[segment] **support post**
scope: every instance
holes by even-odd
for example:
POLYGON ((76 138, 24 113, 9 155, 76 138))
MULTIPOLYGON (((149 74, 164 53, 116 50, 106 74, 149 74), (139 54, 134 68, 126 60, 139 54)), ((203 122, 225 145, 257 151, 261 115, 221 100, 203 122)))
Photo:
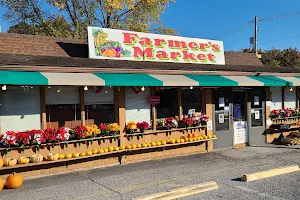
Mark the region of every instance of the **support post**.
MULTIPOLYGON (((125 146, 126 144, 125 130, 126 124, 126 117, 125 98, 125 87, 116 87, 115 90, 115 95, 119 96, 118 97, 117 100, 118 100, 117 105, 117 115, 118 121, 120 128, 120 138, 119 143, 120 141, 120 146, 125 146)), ((122 164, 126 164, 126 158, 124 154, 122 154, 120 159, 120 163, 122 164)))
POLYGON ((282 91, 281 89, 282 93, 282 109, 286 108, 285 107, 285 87, 282 87, 282 91))
POLYGON ((82 126, 85 126, 86 124, 85 116, 85 112, 84 97, 84 87, 82 86, 79 87, 80 104, 81 118, 81 122, 82 126))
MULTIPOLYGON (((206 115, 210 118, 208 119, 211 120, 213 119, 213 95, 212 90, 211 88, 207 88, 203 90, 203 94, 201 94, 205 96, 206 111, 206 115)), ((207 147, 207 151, 209 152, 213 151, 213 142, 211 141, 207 141, 209 142, 206 142, 207 147)), ((213 130, 207 130, 207 135, 209 135, 213 134, 213 130)))
POLYGON ((42 86, 40 88, 40 98, 41 114, 41 126, 42 130, 45 130, 47 127, 46 109, 45 94, 45 88, 46 87, 42 86))
MULTIPOLYGON (((151 105, 151 109, 152 115, 151 113, 152 119, 152 130, 156 130, 156 118, 157 120, 156 105, 154 104, 151 105)), ((155 95, 156 87, 151 87, 151 95, 155 95)))
POLYGON ((300 98, 299 93, 299 87, 295 87, 296 89, 296 108, 299 108, 299 96, 300 98))
POLYGON ((178 111, 179 119, 182 120, 183 118, 183 113, 182 104, 182 100, 181 95, 182 97, 182 92, 181 87, 178 87, 178 111))
MULTIPOLYGON (((265 120, 266 118, 266 128, 267 130, 270 126, 270 123, 267 123, 271 120, 270 115, 271 111, 271 107, 270 103, 266 103, 269 102, 271 102, 271 96, 270 87, 265 87, 266 101, 265 120)), ((267 133, 265 136, 265 141, 267 144, 268 139, 267 141, 267 133)))

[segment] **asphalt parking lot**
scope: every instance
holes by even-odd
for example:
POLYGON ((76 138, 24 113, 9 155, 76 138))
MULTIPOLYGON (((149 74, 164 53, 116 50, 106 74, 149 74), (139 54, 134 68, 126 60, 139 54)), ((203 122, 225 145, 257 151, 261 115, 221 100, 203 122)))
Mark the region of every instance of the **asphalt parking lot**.
POLYGON ((300 173, 296 172, 288 174, 246 183, 238 180, 243 174, 265 170, 290 165, 300 164, 300 150, 291 148, 275 148, 271 146, 269 147, 249 147, 238 149, 230 149, 201 154, 173 158, 125 165, 105 168, 81 171, 29 180, 25 181, 23 186, 16 190, 4 190, 0 192, 0 199, 6 200, 7 199, 52 199, 50 200, 71 199, 75 200, 84 199, 132 199, 137 197, 165 191, 190 185, 213 181, 218 183, 219 189, 206 192, 182 198, 183 199, 249 199, 299 199, 300 195, 300 173))

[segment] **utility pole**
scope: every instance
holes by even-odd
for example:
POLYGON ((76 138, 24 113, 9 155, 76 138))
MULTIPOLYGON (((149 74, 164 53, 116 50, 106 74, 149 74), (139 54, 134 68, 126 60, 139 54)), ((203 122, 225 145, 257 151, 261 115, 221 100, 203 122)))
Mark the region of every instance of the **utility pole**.
POLYGON ((255 16, 255 25, 254 36, 254 40, 255 44, 254 42, 254 49, 257 56, 258 54, 258 38, 257 40, 258 34, 258 20, 259 20, 257 16, 255 16))

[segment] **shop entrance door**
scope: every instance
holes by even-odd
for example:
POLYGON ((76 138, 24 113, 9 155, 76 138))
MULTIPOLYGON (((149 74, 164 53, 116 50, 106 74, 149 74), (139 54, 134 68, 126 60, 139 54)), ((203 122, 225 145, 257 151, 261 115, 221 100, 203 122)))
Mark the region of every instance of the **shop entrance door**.
POLYGON ((214 99, 213 114, 214 112, 213 119, 214 123, 213 124, 213 130, 217 137, 217 140, 214 140, 214 149, 219 149, 232 148, 233 146, 232 122, 232 92, 231 88, 227 88, 223 87, 222 88, 216 89, 214 92, 214 99))
POLYGON ((249 133, 249 145, 260 145, 265 143, 265 137, 264 133, 265 129, 265 91, 263 87, 256 87, 258 88, 253 88, 249 90, 248 97, 247 109, 249 133))

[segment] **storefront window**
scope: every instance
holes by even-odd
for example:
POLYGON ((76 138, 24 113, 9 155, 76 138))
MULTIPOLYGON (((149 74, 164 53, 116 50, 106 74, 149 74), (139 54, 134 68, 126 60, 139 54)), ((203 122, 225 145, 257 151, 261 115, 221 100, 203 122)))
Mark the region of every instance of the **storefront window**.
POLYGON ((46 102, 47 126, 47 127, 54 128, 58 128, 63 126, 65 127, 74 128, 77 126, 81 125, 80 103, 79 96, 79 87, 70 87, 72 86, 58 87, 53 86, 45 89, 46 102))
POLYGON ((182 99, 182 103, 183 115, 187 115, 189 114, 189 110, 193 110, 196 112, 202 112, 202 91, 198 88, 191 89, 189 88, 182 88, 182 93, 181 97, 182 99))
POLYGON ((165 118, 178 116, 178 89, 176 88, 161 88, 161 90, 155 94, 157 95, 155 96, 160 96, 160 104, 157 105, 157 118, 165 118))
POLYGON ((80 105, 78 104, 61 104, 57 105, 48 105, 46 106, 47 120, 47 127, 54 128, 58 128, 63 126, 73 128, 81 125, 80 105))
POLYGON ((86 125, 91 125, 95 124, 98 125, 102 123, 110 123, 115 122, 115 118, 114 97, 114 91, 112 87, 99 87, 93 86, 95 87, 90 87, 87 89, 89 90, 84 92, 85 114, 86 121, 86 125))

